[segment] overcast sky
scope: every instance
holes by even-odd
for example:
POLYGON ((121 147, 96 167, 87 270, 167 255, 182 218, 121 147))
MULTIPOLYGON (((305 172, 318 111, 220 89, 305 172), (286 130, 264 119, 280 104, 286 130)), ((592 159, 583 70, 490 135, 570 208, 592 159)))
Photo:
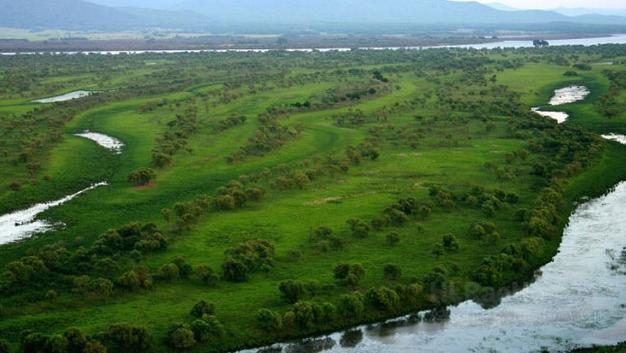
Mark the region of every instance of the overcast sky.
POLYGON ((491 3, 495 2, 514 7, 528 9, 544 9, 560 7, 575 8, 575 7, 598 8, 617 8, 626 9, 626 0, 474 0, 483 3, 491 3))

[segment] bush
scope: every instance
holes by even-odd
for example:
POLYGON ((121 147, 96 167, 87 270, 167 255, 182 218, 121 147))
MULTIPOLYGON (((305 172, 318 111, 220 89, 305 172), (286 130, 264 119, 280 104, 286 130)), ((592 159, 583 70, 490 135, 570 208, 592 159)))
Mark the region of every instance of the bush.
POLYGON ((387 234, 386 238, 387 244, 391 245, 392 246, 398 244, 400 241, 400 237, 398 233, 394 232, 387 234))
POLYGON ((107 349, 106 348, 100 341, 94 340, 89 340, 85 345, 84 349, 83 349, 82 353, 107 353, 107 349))
POLYGON ((447 234, 442 237, 442 242, 445 249, 449 251, 456 251, 459 249, 459 245, 457 241, 455 236, 451 234, 447 234))
POLYGON ((348 319, 352 320, 359 319, 363 315, 365 308, 362 295, 360 293, 344 294, 339 299, 338 309, 339 314, 348 319))
POLYGON ((351 219, 347 221, 347 223, 351 230, 353 235, 360 238, 366 238, 369 234, 370 228, 366 223, 361 220, 357 219, 351 219))
POLYGON ((68 343, 68 353, 81 353, 83 352, 88 341, 85 335, 79 330, 75 328, 70 328, 64 332, 64 336, 68 343))
POLYGON ((152 169, 148 168, 144 168, 135 171, 128 175, 128 181, 133 184, 139 186, 144 186, 150 183, 156 177, 156 173, 152 169))
POLYGON ((169 346, 175 349, 180 350, 185 350, 190 349, 194 347, 196 343, 194 333, 188 325, 184 324, 176 324, 171 327, 168 333, 167 340, 169 346))
POLYGON ((267 332, 276 332, 281 330, 283 325, 282 318, 280 314, 274 311, 266 309, 262 309, 257 312, 256 317, 257 325, 263 330, 267 332))
POLYGON ((223 335, 224 331, 223 325, 219 321, 215 316, 211 315, 204 315, 202 319, 195 320, 191 325, 191 328, 194 333, 195 339, 199 342, 205 342, 214 337, 219 337, 223 335))
POLYGON ((159 273, 162 278, 166 280, 172 280, 177 279, 180 277, 180 273, 179 269, 177 265, 173 263, 169 263, 164 265, 160 268, 159 273))
POLYGON ((216 285, 219 278, 219 277, 212 268, 206 265, 201 265, 196 268, 196 273, 200 279, 203 283, 209 286, 214 286, 216 285))
POLYGON ((195 304, 190 313, 193 316, 198 317, 202 317, 205 315, 214 315, 215 313, 215 305, 204 300, 202 300, 195 304))
POLYGON ((305 290, 304 286, 301 282, 290 280, 282 281, 279 285, 279 289, 281 293, 283 298, 289 303, 293 304, 297 302, 305 296, 305 290))
POLYGON ((369 289, 366 295, 368 302, 378 309, 390 312, 394 312, 398 309, 400 302, 399 295, 395 291, 385 287, 381 287, 379 288, 373 288, 369 289))
POLYGON ((340 264, 335 267, 334 272, 334 277, 339 283, 343 285, 356 286, 363 279, 365 275, 365 271, 363 267, 359 264, 350 265, 348 264, 340 264))
POLYGON ((293 311, 295 315, 295 320, 300 326, 305 327, 309 327, 313 326, 315 319, 313 309, 313 305, 308 302, 299 302, 294 304, 293 311))
POLYGON ((388 264, 384 266, 384 277, 388 280, 396 280, 400 279, 401 275, 401 271, 400 267, 394 264, 388 264))
POLYGON ((133 353, 147 350, 151 345, 152 341, 152 337, 145 328, 132 326, 125 324, 119 324, 110 326, 107 336, 117 351, 133 353))
POLYGON ((237 282, 242 282, 247 280, 248 276, 248 269, 244 263, 240 261, 233 259, 227 259, 222 265, 223 274, 224 278, 228 281, 237 282))
POLYGON ((9 345, 7 341, 3 339, 0 339, 0 353, 10 353, 9 345))

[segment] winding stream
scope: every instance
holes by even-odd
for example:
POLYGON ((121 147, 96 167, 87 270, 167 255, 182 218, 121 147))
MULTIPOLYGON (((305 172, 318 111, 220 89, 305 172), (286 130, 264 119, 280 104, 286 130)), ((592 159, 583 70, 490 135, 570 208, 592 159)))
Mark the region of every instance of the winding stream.
POLYGON ((42 233, 51 230, 61 224, 54 223, 44 220, 36 219, 37 215, 51 208, 65 203, 77 197, 82 194, 99 187, 109 184, 105 182, 101 182, 93 185, 78 192, 55 201, 37 204, 26 209, 0 216, 0 245, 12 242, 29 237, 37 233, 42 233))
POLYGON ((51 103, 62 102, 71 100, 85 97, 95 93, 91 91, 79 90, 57 96, 33 100, 34 103, 51 103))
POLYGON ((75 134, 75 136, 82 137, 93 141, 102 147, 111 151, 117 154, 121 154, 124 144, 119 140, 110 136, 104 134, 88 131, 90 130, 85 130, 84 132, 75 134))
MULTIPOLYGON (((584 86, 579 86, 573 85, 555 90, 553 97, 550 100, 548 104, 551 106, 555 106, 572 103, 584 100, 591 92, 584 86)), ((532 111, 542 116, 556 120, 560 124, 565 122, 569 117, 568 113, 556 111, 543 111, 541 107, 533 107, 532 111)))
MULTIPOLYGON (((507 353, 532 353, 547 349, 553 352, 560 352, 583 346, 616 344, 626 339, 626 181, 606 195, 581 205, 571 217, 558 252, 551 263, 544 266, 535 281, 527 287, 503 299, 496 308, 485 309, 471 300, 449 308, 451 316, 443 322, 428 322, 409 317, 404 317, 380 324, 362 326, 352 330, 301 342, 274 346, 272 352, 281 352, 400 353, 426 352, 432 353, 500 352, 507 353)), ((423 311, 418 317, 425 317, 423 311)))

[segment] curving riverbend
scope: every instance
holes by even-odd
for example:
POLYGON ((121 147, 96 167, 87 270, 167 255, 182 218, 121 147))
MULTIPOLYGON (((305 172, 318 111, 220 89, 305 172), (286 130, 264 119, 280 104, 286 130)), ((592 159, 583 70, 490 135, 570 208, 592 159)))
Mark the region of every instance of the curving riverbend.
MULTIPOLYGON (((533 353, 546 349, 552 352, 562 352, 577 347, 615 344, 626 340, 626 181, 608 194, 579 206, 571 217, 558 252, 552 262, 541 268, 540 273, 533 283, 516 293, 502 299, 497 307, 487 310, 471 300, 449 308, 450 318, 443 322, 427 322, 410 317, 405 317, 374 325, 365 325, 349 331, 302 342, 274 346, 276 352, 283 352, 386 353, 412 353, 417 351, 435 353, 497 352, 516 353, 533 353)), ((426 313, 418 313, 422 319, 426 313)))
POLYGON ((35 103, 44 103, 42 104, 50 103, 63 102, 67 101, 82 98, 95 93, 91 91, 79 90, 57 96, 39 99, 32 101, 35 103))
POLYGON ((111 151, 117 154, 121 154, 124 144, 119 140, 110 136, 104 134, 88 131, 90 130, 85 130, 84 132, 75 134, 75 136, 82 137, 90 140, 96 143, 102 147, 111 151))
MULTIPOLYGON (((548 104, 551 106, 555 106, 573 103, 584 100, 591 92, 584 86, 579 86, 573 85, 555 90, 553 97, 550 100, 548 104)), ((560 124, 565 122, 569 117, 568 113, 557 111, 543 111, 541 107, 534 107, 530 110, 544 117, 547 117, 555 120, 560 124)))
POLYGON ((26 238, 38 233, 42 233, 51 230, 59 225, 59 223, 55 223, 35 218, 40 214, 49 209, 63 204, 72 200, 82 194, 99 187, 109 184, 105 182, 101 182, 92 185, 71 195, 65 197, 51 202, 37 204, 26 209, 0 216, 0 245, 12 242, 26 238))

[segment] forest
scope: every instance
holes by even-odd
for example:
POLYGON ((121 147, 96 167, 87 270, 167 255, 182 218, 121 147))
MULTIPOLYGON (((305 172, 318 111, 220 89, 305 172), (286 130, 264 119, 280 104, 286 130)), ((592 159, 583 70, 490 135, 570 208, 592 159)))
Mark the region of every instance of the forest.
POLYGON ((99 183, 104 183, 36 216, 52 225, 45 230, 0 245, 0 353, 227 352, 326 333, 429 309, 445 314, 446 306, 471 298, 485 306, 494 305, 502 292, 525 285, 556 254, 569 216, 583 199, 602 195, 626 178, 626 146, 600 137, 607 133, 626 135, 626 45, 504 49, 354 50, 342 52, 245 52, 114 55, 0 55, 0 216, 59 199, 99 183), (583 100, 558 107, 570 116, 563 125, 530 110, 547 104, 556 89, 583 84, 591 93, 583 100), (89 130, 112 137, 124 143, 118 154, 76 134, 89 130), (91 92, 90 96, 45 105, 34 100, 80 90, 91 92))

